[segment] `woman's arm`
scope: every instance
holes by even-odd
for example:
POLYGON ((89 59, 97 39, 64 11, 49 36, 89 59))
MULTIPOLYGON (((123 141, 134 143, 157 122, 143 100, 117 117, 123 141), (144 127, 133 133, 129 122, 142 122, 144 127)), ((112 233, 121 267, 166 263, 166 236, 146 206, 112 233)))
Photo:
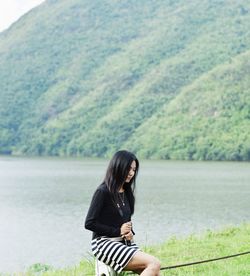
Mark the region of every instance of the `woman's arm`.
POLYGON ((100 216, 101 211, 104 206, 105 192, 105 191, 101 189, 97 189, 93 196, 87 215, 85 222, 85 228, 101 235, 112 237, 120 236, 120 228, 118 227, 113 227, 99 222, 98 219, 100 216))

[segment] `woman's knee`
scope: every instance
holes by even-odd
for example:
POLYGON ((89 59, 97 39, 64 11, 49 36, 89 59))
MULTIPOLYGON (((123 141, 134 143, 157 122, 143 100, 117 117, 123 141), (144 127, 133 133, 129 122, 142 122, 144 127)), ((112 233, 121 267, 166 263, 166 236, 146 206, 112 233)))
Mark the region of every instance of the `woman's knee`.
POLYGON ((159 260, 157 259, 156 258, 156 263, 155 264, 158 270, 160 270, 161 266, 161 264, 159 260))
POLYGON ((135 255, 130 261, 125 268, 125 270, 143 271, 145 269, 149 269, 153 271, 154 272, 159 272, 160 270, 161 265, 159 260, 153 256, 143 252, 140 251, 135 254, 135 255))
POLYGON ((160 272, 161 265, 160 261, 156 258, 154 257, 153 256, 149 264, 149 265, 153 270, 158 272, 159 270, 160 272))
POLYGON ((149 255, 148 256, 147 261, 144 268, 149 270, 153 273, 155 274, 159 273, 161 265, 159 260, 153 256, 149 255))

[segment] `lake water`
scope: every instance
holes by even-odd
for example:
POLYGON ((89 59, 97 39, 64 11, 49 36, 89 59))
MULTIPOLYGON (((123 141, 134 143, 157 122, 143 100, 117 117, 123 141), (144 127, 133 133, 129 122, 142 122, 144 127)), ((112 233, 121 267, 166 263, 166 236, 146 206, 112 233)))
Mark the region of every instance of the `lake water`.
MULTIPOLYGON (((28 267, 35 263, 43 263, 58 267, 64 267, 78 264, 81 259, 87 256, 89 259, 91 232, 84 229, 83 222, 93 193, 97 186, 103 179, 108 162, 107 160, 83 159, 33 158, 2 157, 0 159, 0 272, 24 271, 28 267)), ((208 229, 218 229, 228 225, 237 225, 243 222, 250 221, 250 163, 222 162, 184 162, 162 161, 142 161, 137 183, 136 196, 136 209, 133 221, 136 234, 136 240, 139 245, 160 243, 173 235, 184 236, 193 233, 201 233, 208 229)))

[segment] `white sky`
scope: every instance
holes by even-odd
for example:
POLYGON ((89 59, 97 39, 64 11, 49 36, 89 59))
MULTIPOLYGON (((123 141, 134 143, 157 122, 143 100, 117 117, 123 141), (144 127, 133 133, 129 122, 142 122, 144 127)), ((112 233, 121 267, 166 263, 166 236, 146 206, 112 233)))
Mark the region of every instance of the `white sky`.
POLYGON ((43 0, 0 0, 0 32, 7 28, 14 22, 24 14, 32 8, 41 3, 45 1, 43 0))

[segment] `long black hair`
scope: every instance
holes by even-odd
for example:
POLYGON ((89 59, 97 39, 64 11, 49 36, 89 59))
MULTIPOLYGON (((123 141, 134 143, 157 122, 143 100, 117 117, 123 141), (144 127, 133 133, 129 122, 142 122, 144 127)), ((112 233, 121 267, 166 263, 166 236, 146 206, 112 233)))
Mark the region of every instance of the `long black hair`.
POLYGON ((120 151, 116 152, 110 161, 109 165, 107 169, 106 174, 104 181, 106 184, 110 192, 113 199, 117 204, 119 196, 118 193, 122 186, 124 189, 129 202, 132 215, 134 211, 135 198, 134 194, 136 183, 136 178, 138 173, 139 167, 139 162, 137 158, 134 154, 130 152, 125 150, 120 151), (132 179, 127 184, 125 181, 128 175, 133 161, 136 161, 136 166, 135 173, 132 179))

